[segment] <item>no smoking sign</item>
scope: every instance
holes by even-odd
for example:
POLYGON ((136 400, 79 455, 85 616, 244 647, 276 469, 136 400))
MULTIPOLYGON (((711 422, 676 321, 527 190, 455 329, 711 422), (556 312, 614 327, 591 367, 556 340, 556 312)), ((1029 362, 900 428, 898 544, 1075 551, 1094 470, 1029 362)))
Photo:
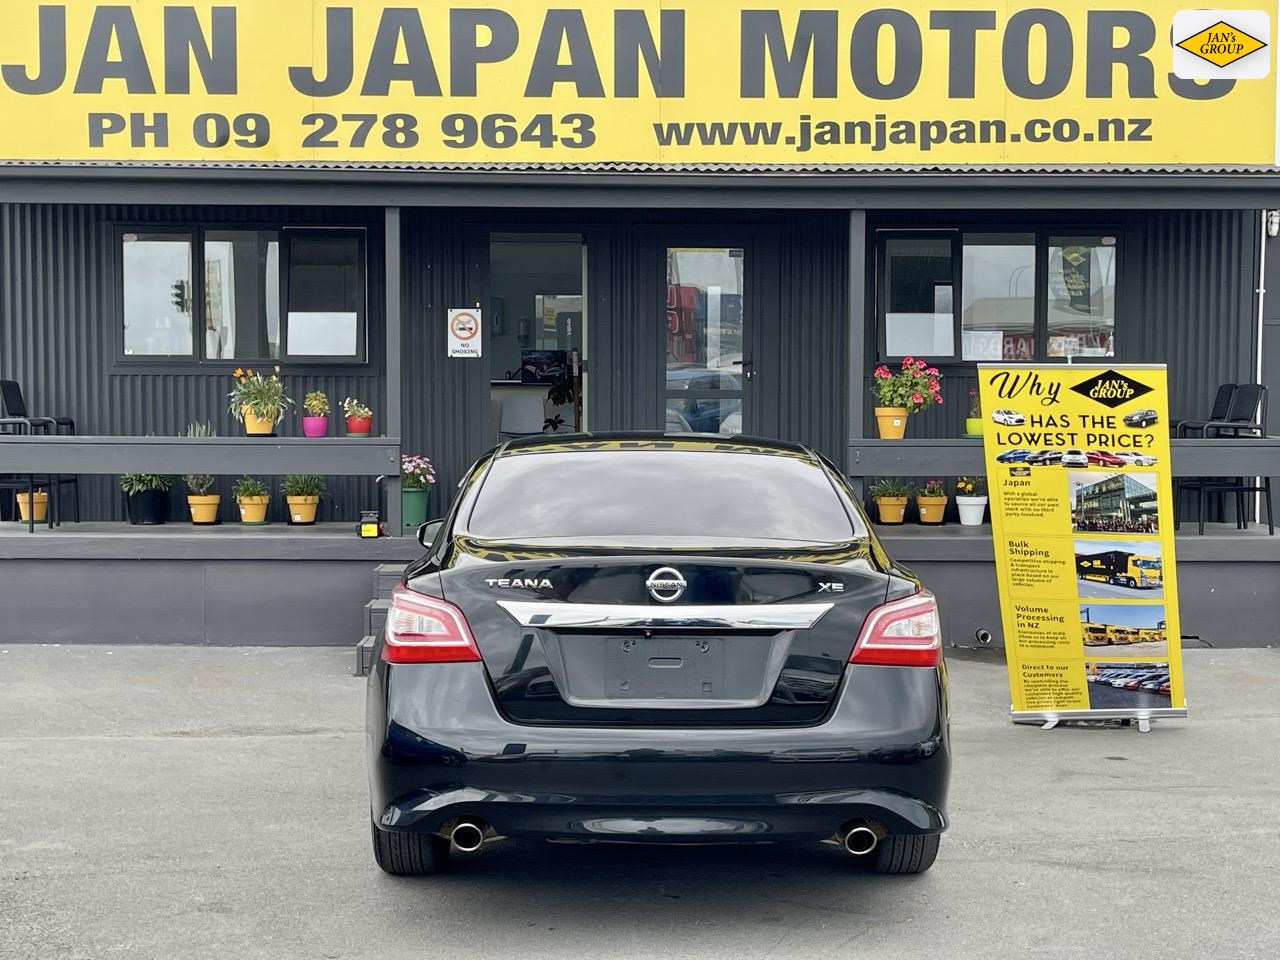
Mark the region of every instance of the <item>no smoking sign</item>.
POLYGON ((482 338, 481 334, 482 314, 480 309, 455 309, 448 310, 448 355, 452 358, 479 358, 482 354, 482 338))

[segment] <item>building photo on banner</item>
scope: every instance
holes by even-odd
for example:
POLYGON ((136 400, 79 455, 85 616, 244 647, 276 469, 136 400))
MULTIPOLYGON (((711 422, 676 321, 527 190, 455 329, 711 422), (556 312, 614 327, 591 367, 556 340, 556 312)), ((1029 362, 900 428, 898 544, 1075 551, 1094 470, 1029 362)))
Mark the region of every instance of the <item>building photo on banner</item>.
POLYGON ((995 411, 983 430, 999 588, 1014 719, 1056 720, 1130 717, 1146 728, 1152 718, 1185 715, 1173 540, 1166 368, 1155 365, 978 365, 981 409, 995 411), (1039 455, 1010 454, 1038 449, 1039 455))

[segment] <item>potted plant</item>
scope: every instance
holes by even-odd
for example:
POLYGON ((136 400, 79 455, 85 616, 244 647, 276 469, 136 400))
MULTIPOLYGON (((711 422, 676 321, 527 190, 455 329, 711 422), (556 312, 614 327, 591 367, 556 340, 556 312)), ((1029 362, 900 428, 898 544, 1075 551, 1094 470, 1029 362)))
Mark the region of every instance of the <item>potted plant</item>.
POLYGON ((330 411, 330 405, 326 394, 321 391, 311 391, 304 396, 303 406, 307 413, 302 418, 302 423, 304 436, 310 438, 326 437, 328 430, 328 418, 330 411))
MULTIPOLYGON (((221 499, 220 494, 212 491, 215 479, 212 475, 202 474, 188 474, 183 477, 188 490, 187 500, 193 525, 214 525, 218 523, 218 514, 221 499)), ((205 438, 217 436, 210 423, 193 423, 188 425, 185 436, 189 438, 205 438)))
POLYGON ((325 495, 327 489, 324 477, 313 475, 292 475, 284 478, 281 489, 287 503, 290 522, 295 525, 313 525, 316 520, 316 512, 321 498, 325 495))
POLYGON ((880 480, 870 488, 870 494, 876 503, 880 521, 884 524, 902 524, 906 507, 913 490, 912 485, 902 480, 894 478, 886 478, 880 480))
POLYGON ((372 413, 371 409, 358 400, 348 397, 343 400, 342 406, 346 420, 346 436, 351 437, 370 437, 372 426, 372 413))
POLYGON ((919 512, 920 524, 943 524, 945 510, 949 497, 940 480, 928 480, 920 491, 916 495, 916 501, 919 512))
POLYGON ((988 500, 986 478, 981 476, 973 477, 957 477, 956 488, 956 498, 961 525, 978 526, 982 524, 988 500))
POLYGON ((23 491, 17 492, 17 499, 20 521, 29 522, 30 511, 34 510, 34 523, 43 523, 47 520, 48 500, 48 493, 44 490, 36 490, 32 492, 23 491))
POLYGON ((279 378, 280 367, 276 366, 273 374, 269 377, 249 369, 236 369, 232 374, 237 383, 228 396, 230 413, 238 421, 244 424, 246 433, 252 435, 273 435, 275 426, 283 419, 286 408, 293 406, 293 400, 285 394, 283 382, 279 378))
POLYGON ((268 488, 261 481, 245 475, 234 484, 232 492, 237 502, 242 524, 261 525, 266 523, 266 514, 270 499, 268 488))
POLYGON ((879 435, 883 439, 901 439, 905 433, 908 415, 920 412, 943 401, 940 391, 941 374, 936 367, 931 367, 924 361, 908 356, 903 359, 899 372, 893 373, 885 364, 875 368, 873 390, 879 403, 875 410, 879 435))
POLYGON ((983 421, 978 388, 974 386, 968 389, 969 406, 965 423, 965 435, 972 437, 979 437, 983 435, 983 421))
POLYGON ((417 527, 426 522, 428 506, 431 489, 436 481, 434 467, 428 458, 416 455, 402 455, 402 510, 403 522, 406 527, 417 527))
POLYGON ((129 523, 136 525, 158 525, 164 523, 167 510, 167 497, 172 481, 171 477, 164 475, 140 474, 127 474, 120 477, 120 485, 127 498, 129 523))

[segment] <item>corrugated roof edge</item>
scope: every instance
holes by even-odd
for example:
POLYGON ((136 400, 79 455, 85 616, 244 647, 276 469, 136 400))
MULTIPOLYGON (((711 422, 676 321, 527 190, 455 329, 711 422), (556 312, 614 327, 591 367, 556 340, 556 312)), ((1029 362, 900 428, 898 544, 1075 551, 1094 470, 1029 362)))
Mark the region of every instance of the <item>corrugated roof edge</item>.
POLYGON ((1181 176, 1227 175, 1280 176, 1280 165, 1213 164, 1205 165, 982 165, 964 166, 929 164, 908 165, 860 164, 814 164, 804 165, 709 163, 663 164, 614 162, 580 163, 396 163, 191 161, 64 161, 0 160, 0 167, 51 171, 108 169, 117 170, 237 170, 259 172, 283 170, 350 172, 477 173, 508 173, 512 172, 656 174, 705 173, 818 175, 825 174, 935 174, 952 176, 1004 174, 1057 176, 1068 175, 1156 175, 1181 176))

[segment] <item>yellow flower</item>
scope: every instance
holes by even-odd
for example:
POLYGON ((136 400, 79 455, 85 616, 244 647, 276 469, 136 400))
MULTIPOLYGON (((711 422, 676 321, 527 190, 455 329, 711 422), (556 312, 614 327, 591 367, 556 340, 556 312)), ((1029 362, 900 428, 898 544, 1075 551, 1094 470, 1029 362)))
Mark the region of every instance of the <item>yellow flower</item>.
POLYGON ((279 365, 275 365, 274 370, 277 375, 281 372, 281 368, 279 365))
POLYGON ((240 378, 244 376, 244 372, 241 368, 237 368, 232 375, 236 378, 240 378))

